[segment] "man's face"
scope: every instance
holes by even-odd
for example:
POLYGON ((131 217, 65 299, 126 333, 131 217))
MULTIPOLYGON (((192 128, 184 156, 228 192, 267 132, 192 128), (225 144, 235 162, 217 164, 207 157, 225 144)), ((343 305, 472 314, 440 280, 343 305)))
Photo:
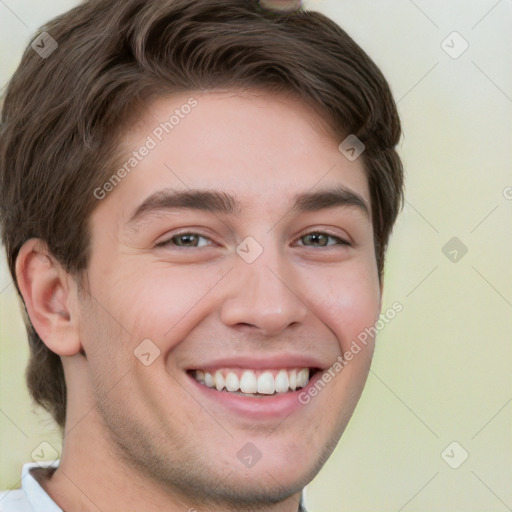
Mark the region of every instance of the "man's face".
POLYGON ((103 198, 90 219, 92 253, 88 274, 88 293, 81 296, 81 336, 89 370, 87 381, 97 403, 97 428, 112 440, 113 454, 120 460, 127 460, 147 478, 162 482, 177 492, 228 501, 277 500, 296 492, 311 480, 334 448, 356 405, 368 372, 373 350, 372 341, 304 406, 298 394, 314 385, 365 328, 374 324, 380 311, 380 294, 371 221, 369 192, 361 158, 351 163, 337 149, 339 142, 322 131, 314 112, 295 100, 263 94, 218 92, 177 95, 153 102, 138 124, 129 128, 125 142, 126 160, 151 137, 157 143, 112 192, 103 198), (153 132, 193 95, 198 102, 160 142, 153 132), (218 391, 214 385, 236 388, 241 385, 244 392, 218 391))

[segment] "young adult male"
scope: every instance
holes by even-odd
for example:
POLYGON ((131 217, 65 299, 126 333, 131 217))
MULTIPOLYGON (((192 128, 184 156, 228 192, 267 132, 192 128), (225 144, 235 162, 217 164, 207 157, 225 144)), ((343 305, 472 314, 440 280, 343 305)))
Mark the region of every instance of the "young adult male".
POLYGON ((90 0, 50 23, 28 49, 4 96, 0 146, 1 224, 10 270, 25 304, 31 355, 26 379, 34 400, 49 411, 64 431, 61 459, 49 468, 25 466, 22 488, 2 495, 0 510, 71 511, 167 510, 172 511, 302 511, 301 493, 331 454, 348 422, 365 384, 375 341, 370 337, 356 354, 349 350, 358 335, 377 321, 381 308, 384 254, 402 199, 402 166, 395 150, 401 128, 389 87, 377 67, 343 30, 320 14, 303 10, 281 13, 250 0, 90 0))

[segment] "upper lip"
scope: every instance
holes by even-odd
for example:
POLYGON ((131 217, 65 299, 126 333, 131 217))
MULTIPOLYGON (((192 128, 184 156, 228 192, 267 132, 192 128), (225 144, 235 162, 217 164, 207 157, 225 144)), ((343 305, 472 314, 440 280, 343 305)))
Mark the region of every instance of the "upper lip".
POLYGON ((305 368, 314 368, 323 370, 330 367, 316 357, 302 354, 281 353, 279 354, 270 354, 267 356, 234 356, 214 359, 188 367, 187 370, 214 370, 222 368, 235 368, 260 369, 282 369, 305 368))

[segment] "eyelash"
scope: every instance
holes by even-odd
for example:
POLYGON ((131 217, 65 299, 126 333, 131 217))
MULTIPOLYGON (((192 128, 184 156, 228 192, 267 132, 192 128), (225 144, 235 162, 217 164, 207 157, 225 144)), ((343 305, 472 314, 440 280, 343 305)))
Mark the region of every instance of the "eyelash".
MULTIPOLYGON (((327 236, 331 240, 336 240, 337 242, 333 244, 329 243, 324 246, 312 246, 300 245, 303 247, 312 247, 321 248, 335 246, 341 246, 350 247, 353 245, 346 240, 334 235, 327 232, 317 230, 304 233, 297 239, 300 240, 307 236, 315 234, 316 235, 323 235, 327 236)), ((196 249, 201 247, 188 246, 188 247, 179 246, 173 243, 173 239, 174 239, 180 236, 189 235, 197 236, 212 242, 211 238, 208 237, 196 232, 190 231, 184 231, 177 233, 173 234, 172 237, 162 241, 155 244, 155 247, 159 247, 174 246, 174 247, 187 249, 189 248, 196 249)))

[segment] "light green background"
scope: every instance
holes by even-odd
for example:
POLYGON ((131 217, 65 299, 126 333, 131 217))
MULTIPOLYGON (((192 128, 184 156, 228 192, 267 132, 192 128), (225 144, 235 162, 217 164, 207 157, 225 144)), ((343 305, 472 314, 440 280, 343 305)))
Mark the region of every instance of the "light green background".
MULTIPOLYGON (((384 310, 400 300, 404 310, 379 334, 374 364, 361 402, 335 453, 307 490, 308 508, 313 512, 447 511, 460 512, 512 510, 511 368, 512 294, 512 199, 512 187, 512 140, 512 1, 412 0, 369 1, 311 0, 308 5, 333 17, 368 51, 390 80, 401 113, 404 130, 401 152, 407 171, 407 203, 393 234, 387 262, 384 310), (470 44, 468 50, 455 60, 442 49, 442 41, 455 30, 470 44), (454 236, 467 246, 468 253, 455 264, 444 255, 441 248, 454 236), (447 453, 456 461, 463 448, 470 456, 458 469, 453 469, 440 457, 444 449, 455 440, 461 447, 447 453)), ((0 268, 0 488, 17 487, 22 463, 31 460, 31 453, 43 440, 60 449, 58 432, 45 414, 33 410, 23 382, 28 349, 15 292, 3 259, 0 268)), ((5 84, 17 65, 23 49, 38 26, 76 3, 71 1, 4 0, 0 2, 0 84, 5 84)), ((460 41, 451 36, 444 45, 459 47, 460 41)))

